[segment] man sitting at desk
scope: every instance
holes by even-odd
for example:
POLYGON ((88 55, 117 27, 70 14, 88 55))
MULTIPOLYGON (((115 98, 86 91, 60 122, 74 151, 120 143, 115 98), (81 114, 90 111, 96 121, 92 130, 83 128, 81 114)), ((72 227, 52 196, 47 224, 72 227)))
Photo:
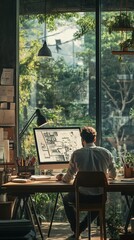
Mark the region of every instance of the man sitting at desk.
MULTIPOLYGON (((83 147, 73 152, 73 153, 70 160, 68 169, 66 175, 60 174, 56 176, 59 181, 67 182, 68 183, 72 180, 73 180, 75 176, 78 171, 100 171, 105 173, 106 175, 108 172, 108 177, 113 178, 113 180, 116 176, 116 173, 115 164, 113 156, 110 151, 105 148, 98 146, 95 145, 96 137, 96 131, 94 128, 90 127, 84 127, 81 131, 80 136, 81 134, 82 145, 83 147)), ((75 194, 74 192, 70 192, 63 197, 63 202, 66 214, 72 230, 75 233, 67 239, 75 239, 76 220, 74 207, 72 206, 75 202, 75 194)), ((83 197, 85 203, 85 194, 89 203, 90 200, 91 201, 95 201, 97 195, 88 195, 90 194, 89 192, 87 196, 87 192, 82 192, 81 195, 81 202, 83 197)), ((87 215, 82 221, 80 224, 80 233, 84 231, 87 227, 87 215)), ((91 215, 91 221, 92 221, 98 216, 98 212, 92 212, 91 215)))

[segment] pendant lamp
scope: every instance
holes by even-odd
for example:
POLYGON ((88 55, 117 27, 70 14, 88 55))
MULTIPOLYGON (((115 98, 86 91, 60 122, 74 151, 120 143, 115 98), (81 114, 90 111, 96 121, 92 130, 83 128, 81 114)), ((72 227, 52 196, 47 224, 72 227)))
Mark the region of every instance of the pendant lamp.
POLYGON ((39 50, 38 55, 38 56, 51 57, 52 57, 52 53, 51 52, 47 45, 46 40, 45 40, 41 49, 39 50))
POLYGON ((45 24, 44 39, 45 39, 42 47, 39 51, 38 54, 38 56, 46 57, 50 58, 48 57, 52 57, 52 55, 51 51, 48 47, 46 41, 46 0, 45 3, 45 24))

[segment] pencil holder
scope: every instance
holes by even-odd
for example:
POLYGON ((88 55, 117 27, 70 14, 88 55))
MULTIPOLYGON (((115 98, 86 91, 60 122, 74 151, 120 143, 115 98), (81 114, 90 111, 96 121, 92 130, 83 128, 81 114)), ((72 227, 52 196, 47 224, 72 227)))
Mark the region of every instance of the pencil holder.
POLYGON ((35 174, 35 166, 18 166, 18 176, 22 178, 29 178, 30 176, 35 174))

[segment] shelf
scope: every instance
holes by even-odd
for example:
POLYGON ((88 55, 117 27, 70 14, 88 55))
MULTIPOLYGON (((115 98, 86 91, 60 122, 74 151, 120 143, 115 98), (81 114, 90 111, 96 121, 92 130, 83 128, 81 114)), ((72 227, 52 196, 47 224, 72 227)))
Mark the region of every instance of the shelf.
POLYGON ((6 166, 11 165, 15 165, 15 163, 13 162, 9 162, 5 163, 0 163, 0 166, 6 166))
POLYGON ((115 55, 134 55, 134 51, 112 51, 112 54, 115 55))
POLYGON ((123 80, 119 79, 118 78, 117 82, 129 83, 134 79, 125 80, 127 79, 121 79, 123 80))

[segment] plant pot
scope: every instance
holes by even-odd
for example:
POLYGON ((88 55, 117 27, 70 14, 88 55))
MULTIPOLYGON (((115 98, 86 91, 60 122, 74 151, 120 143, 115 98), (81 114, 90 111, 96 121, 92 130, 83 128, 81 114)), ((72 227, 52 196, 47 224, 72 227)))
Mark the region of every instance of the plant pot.
POLYGON ((129 48, 125 47, 124 46, 123 51, 128 51, 128 49, 129 48))
POLYGON ((119 240, 116 238, 109 238, 109 240, 119 240))
POLYGON ((109 240, 119 240, 116 238, 117 239, 113 238, 109 238, 109 240))
POLYGON ((133 175, 133 168, 132 167, 124 166, 124 178, 131 178, 133 175))

